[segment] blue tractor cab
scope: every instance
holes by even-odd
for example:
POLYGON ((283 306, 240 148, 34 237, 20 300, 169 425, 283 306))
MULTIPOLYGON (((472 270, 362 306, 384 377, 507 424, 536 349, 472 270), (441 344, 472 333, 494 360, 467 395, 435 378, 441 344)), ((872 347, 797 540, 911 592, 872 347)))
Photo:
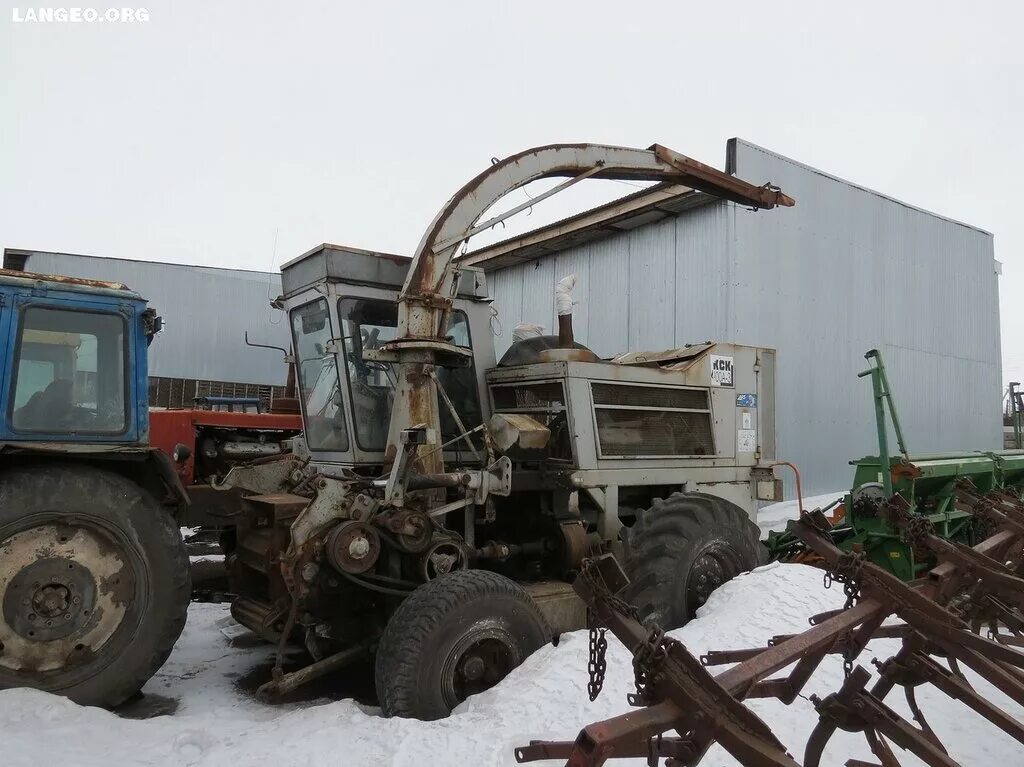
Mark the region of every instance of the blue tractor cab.
POLYGON ((189 501, 169 458, 148 445, 147 350, 161 323, 142 297, 119 283, 0 270, 0 687, 30 686, 60 693, 86 704, 115 706, 134 694, 165 660, 183 627, 190 591, 187 555, 174 518, 189 501))

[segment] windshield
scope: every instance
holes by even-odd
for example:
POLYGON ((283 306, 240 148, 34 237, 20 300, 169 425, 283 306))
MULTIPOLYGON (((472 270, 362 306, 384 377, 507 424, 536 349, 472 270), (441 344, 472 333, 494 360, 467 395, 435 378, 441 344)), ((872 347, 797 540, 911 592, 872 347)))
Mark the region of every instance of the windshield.
MULTIPOLYGON (((352 395, 355 436, 360 448, 369 451, 383 451, 386 446, 397 375, 392 364, 362 360, 362 350, 378 348, 395 337, 397 329, 397 304, 388 301, 365 299, 343 298, 338 303, 344 341, 346 368, 352 395)), ((437 375, 441 385, 453 402, 466 428, 471 430, 482 422, 475 372, 472 367, 454 368, 437 367, 437 375)), ((453 311, 450 316, 447 334, 458 347, 471 348, 468 322, 464 312, 453 311)), ((453 439, 460 432, 443 399, 439 398, 440 419, 444 442, 453 439)), ((459 444, 451 446, 453 451, 461 449, 459 444)))
POLYGON ((291 316, 298 381, 305 414, 305 436, 308 447, 314 450, 348 451, 348 438, 343 409, 335 356, 326 350, 333 335, 326 299, 318 299, 294 311, 291 316))
POLYGON ((10 417, 13 430, 34 432, 121 433, 127 430, 125 350, 125 322, 118 314, 74 311, 29 306, 22 314, 13 379, 14 387, 10 417))

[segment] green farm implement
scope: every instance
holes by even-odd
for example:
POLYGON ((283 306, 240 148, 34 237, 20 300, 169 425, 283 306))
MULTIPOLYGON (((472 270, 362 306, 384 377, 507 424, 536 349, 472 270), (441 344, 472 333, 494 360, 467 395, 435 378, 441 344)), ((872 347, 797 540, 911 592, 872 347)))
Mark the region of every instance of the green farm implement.
MULTIPOLYGON (((940 539, 973 546, 987 534, 987 524, 976 511, 978 497, 1003 491, 1019 497, 1024 484, 1024 450, 909 455, 881 356, 876 349, 865 353, 870 367, 858 375, 871 378, 879 454, 855 460, 852 489, 842 500, 831 518, 835 521, 829 536, 842 551, 863 551, 868 560, 908 582, 935 565, 935 555, 915 537, 924 528, 940 539), (899 449, 894 456, 889 447, 889 424, 899 449), (909 531, 904 517, 913 521, 909 531), (891 500, 898 495, 899 505, 891 500)), ((770 534, 767 544, 772 558, 787 561, 802 559, 807 547, 789 531, 770 534)))

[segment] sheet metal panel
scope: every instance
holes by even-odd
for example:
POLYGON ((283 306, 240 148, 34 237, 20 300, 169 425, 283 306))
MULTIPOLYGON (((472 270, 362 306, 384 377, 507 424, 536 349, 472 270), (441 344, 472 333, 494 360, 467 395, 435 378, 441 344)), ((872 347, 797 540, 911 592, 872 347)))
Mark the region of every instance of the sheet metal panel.
POLYGON ((732 207, 722 203, 715 203, 688 211, 674 219, 676 231, 674 298, 674 312, 671 320, 674 331, 673 346, 710 340, 728 340, 733 334, 734 314, 732 306, 733 299, 731 286, 732 259, 730 253, 734 215, 732 207))
POLYGON ((629 285, 631 277, 629 270, 629 234, 622 233, 607 239, 589 243, 585 246, 590 254, 590 290, 585 298, 589 303, 589 319, 585 343, 602 357, 613 355, 628 349, 630 305, 629 296, 629 285))
POLYGON ((628 349, 653 349, 675 347, 674 333, 676 261, 676 222, 672 218, 630 230, 626 238, 628 249, 628 334, 628 349))
POLYGON ((732 205, 736 216, 735 260, 736 342, 776 346, 779 352, 777 389, 779 454, 800 464, 809 493, 844 487, 850 478, 846 460, 877 451, 869 384, 855 375, 867 366, 862 353, 872 347, 883 351, 900 417, 912 452, 998 448, 1001 435, 999 325, 993 241, 988 233, 921 210, 815 170, 743 141, 735 141, 732 165, 739 176, 754 183, 775 182, 798 201, 796 207, 757 214, 732 205))
MULTIPOLYGON (((554 304, 555 259, 534 260, 521 266, 523 282, 522 303, 522 321, 539 323, 545 326, 545 332, 550 334, 557 333, 554 304)), ((558 275, 559 278, 565 275, 558 275)))
POLYGON ((521 266, 514 266, 504 271, 503 276, 499 283, 490 283, 489 287, 493 301, 492 306, 496 313, 496 318, 492 323, 492 332, 496 333, 494 341, 498 360, 511 344, 512 334, 516 325, 522 321, 522 275, 521 266))
POLYGON ((251 341, 285 347, 289 346, 288 324, 283 313, 270 307, 269 301, 281 294, 280 274, 276 274, 55 253, 35 252, 28 259, 26 270, 123 282, 147 299, 149 303, 165 320, 165 328, 149 348, 149 372, 151 376, 243 382, 270 385, 284 385, 286 377, 286 367, 279 352, 245 346, 244 335, 247 330, 251 341))
MULTIPOLYGON (((713 274, 715 283, 724 289, 727 279, 725 240, 719 232, 732 214, 715 203, 690 210, 673 218, 575 246, 538 260, 499 269, 488 275, 503 329, 519 322, 537 322, 553 333, 557 327, 553 303, 554 284, 567 274, 576 273, 574 324, 575 338, 606 358, 633 349, 658 349, 714 338, 725 338, 725 322, 705 310, 707 287, 706 275, 713 274), (690 265, 691 259, 700 265, 695 269, 690 265)), ((495 340, 499 357, 511 343, 511 331, 495 340)))

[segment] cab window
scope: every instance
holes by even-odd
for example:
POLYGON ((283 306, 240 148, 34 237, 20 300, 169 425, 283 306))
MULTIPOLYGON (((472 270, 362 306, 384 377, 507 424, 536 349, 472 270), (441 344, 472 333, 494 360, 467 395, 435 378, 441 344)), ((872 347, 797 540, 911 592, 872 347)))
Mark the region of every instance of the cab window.
MULTIPOLYGON (((374 349, 395 338, 397 331, 397 303, 382 300, 343 298, 338 302, 344 340, 345 366, 351 392, 355 438, 360 448, 366 451, 385 451, 392 405, 397 384, 397 371, 392 363, 363 360, 363 351, 374 349)), ((474 369, 470 366, 461 368, 437 368, 438 380, 454 404, 467 430, 481 424, 482 418, 474 369)), ((464 312, 452 311, 446 333, 457 346, 471 348, 468 320, 464 312)), ((459 430, 443 400, 439 406, 443 441, 448 441, 459 435, 459 430)), ((457 444, 450 449, 459 449, 457 444)))
POLYGON ((349 444, 335 355, 327 349, 333 335, 327 300, 319 299, 292 311, 291 319, 298 381, 305 415, 305 437, 308 447, 313 450, 348 451, 349 444))
POLYGON ((128 422, 126 387, 125 323, 121 315, 34 307, 28 307, 22 313, 16 348, 10 416, 12 428, 17 431, 54 433, 61 432, 118 434, 127 430, 128 422))

